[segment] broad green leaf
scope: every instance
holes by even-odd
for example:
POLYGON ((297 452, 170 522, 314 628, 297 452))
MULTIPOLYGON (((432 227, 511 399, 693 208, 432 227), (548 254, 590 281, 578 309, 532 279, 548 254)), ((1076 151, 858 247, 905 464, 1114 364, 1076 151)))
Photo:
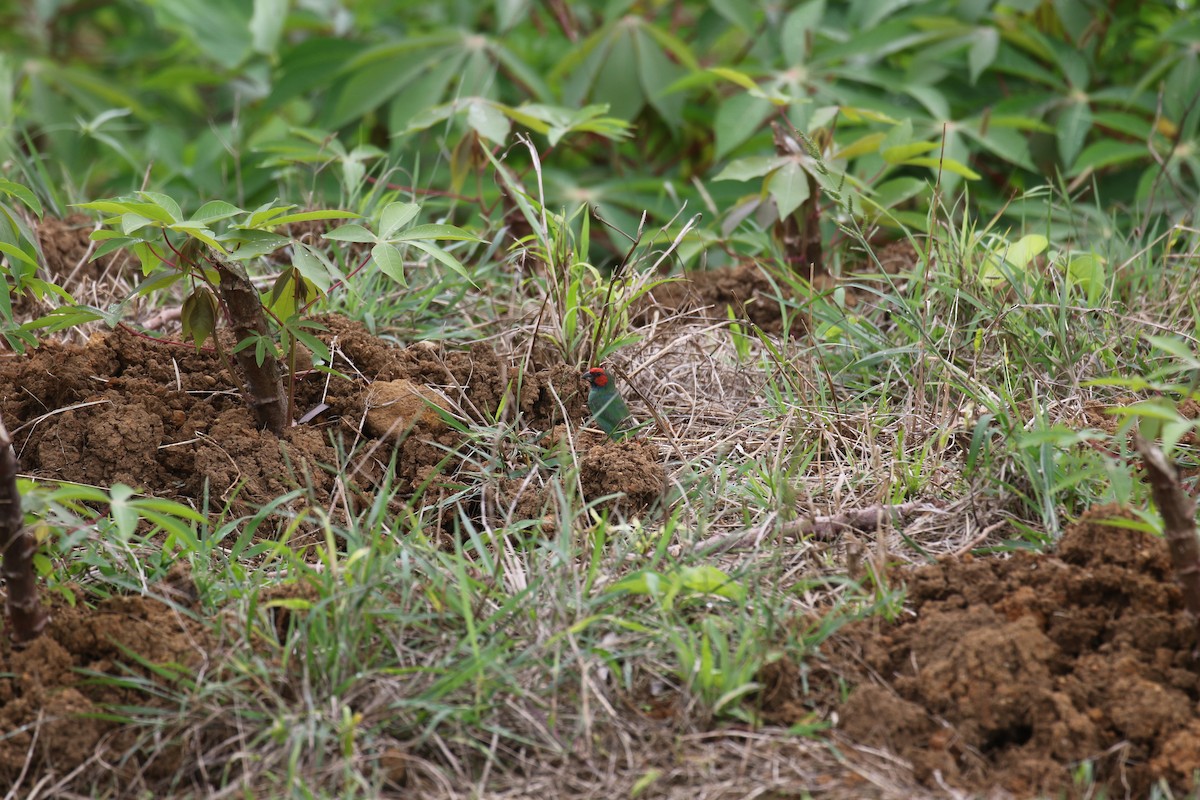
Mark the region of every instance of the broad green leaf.
POLYGON ((456 226, 441 224, 425 224, 414 227, 390 237, 388 241, 397 242, 411 242, 417 240, 452 240, 480 242, 484 240, 456 226))
POLYGON ((157 0, 152 7, 165 26, 177 32, 200 48, 205 54, 226 68, 233 68, 239 65, 250 52, 252 43, 250 24, 251 7, 243 0, 157 0))
POLYGON ((506 144, 511 130, 511 125, 504 113, 491 102, 481 98, 474 98, 468 103, 466 116, 468 125, 482 138, 497 144, 506 144))
POLYGON ((795 160, 790 160, 771 175, 768 188, 771 195, 775 200, 780 218, 784 219, 791 215, 796 209, 810 197, 810 188, 806 171, 795 160))
POLYGON ((274 54, 287 17, 289 0, 253 0, 253 12, 249 24, 254 52, 266 55, 274 54))
POLYGON ((1084 292, 1090 306, 1096 306, 1107 284, 1107 276, 1103 258, 1098 255, 1089 253, 1072 259, 1068 262, 1066 272, 1068 284, 1080 287, 1084 292))
POLYGON ((885 134, 881 132, 873 132, 861 137, 835 153, 834 159, 849 159, 870 153, 877 153, 885 139, 885 134))
POLYGON ((806 50, 810 37, 814 36, 816 30, 824 17, 825 9, 825 0, 810 0, 799 5, 788 14, 780 29, 781 37, 780 41, 787 67, 807 63, 808 55, 806 50))
POLYGON ((378 237, 363 226, 355 223, 340 226, 332 230, 322 234, 323 238, 338 241, 346 241, 360 243, 370 243, 378 241, 378 237))
POLYGON ((1179 338, 1174 336, 1163 336, 1146 334, 1144 338, 1155 347, 1173 356, 1186 366, 1190 368, 1200 368, 1200 359, 1195 351, 1179 338))
POLYGON ((939 142, 911 142, 903 145, 888 147, 880 151, 881 156, 888 164, 897 164, 904 163, 915 157, 941 147, 939 142))
POLYGON ((764 176, 781 166, 789 160, 787 156, 753 156, 734 160, 727 165, 713 180, 718 181, 726 180, 745 181, 764 176))
POLYGON ((0 178, 0 191, 16 197, 40 218, 43 216, 43 209, 41 204, 32 190, 21 184, 6 179, 0 178))
POLYGON ((645 106, 646 99, 638 67, 638 60, 631 29, 626 25, 618 25, 608 45, 608 55, 603 61, 590 92, 593 102, 605 103, 609 105, 614 116, 633 121, 645 106))
POLYGON ((0 242, 0 252, 5 254, 31 266, 36 269, 38 265, 36 259, 31 256, 15 245, 5 242, 0 242))
POLYGON ((170 217, 171 222, 179 221, 183 216, 182 212, 177 202, 169 196, 161 193, 149 191, 140 191, 139 196, 156 204, 165 210, 170 217))
POLYGON ((249 218, 243 225, 243 227, 250 228, 258 228, 262 227, 276 218, 281 216, 296 206, 293 204, 286 204, 277 206, 272 202, 263 205, 253 211, 249 218))
POLYGON ((169 224, 177 221, 168 210, 155 203, 123 200, 103 200, 77 204, 78 207, 96 210, 108 214, 120 215, 128 213, 136 213, 156 221, 169 224))
POLYGON ((293 223, 316 220, 323 220, 353 218, 357 218, 361 216, 353 212, 337 210, 316 210, 284 215, 273 219, 271 223, 273 227, 293 223))
POLYGON ((394 202, 387 205, 383 210, 380 217, 379 234, 379 239, 387 239, 413 220, 419 212, 420 208, 418 203, 394 202))
POLYGON ((118 535, 123 542, 126 542, 135 534, 139 515, 130 502, 134 495, 133 490, 126 485, 118 483, 112 486, 110 490, 110 513, 117 528, 118 535))
POLYGON ((219 241, 225 242, 230 250, 230 257, 236 260, 246 260, 259 257, 275 251, 292 243, 291 238, 261 229, 235 229, 219 236, 219 241))
POLYGON ((191 339, 198 353, 215 330, 218 312, 218 304, 215 297, 206 285, 198 285, 184 301, 181 311, 182 334, 184 339, 191 339))
POLYGON ((425 252, 473 284, 464 266, 452 255, 440 247, 426 240, 414 240, 406 243, 425 252))
POLYGON ((1087 172, 1121 164, 1149 159, 1149 151, 1145 142, 1127 142, 1105 137, 1086 147, 1076 160, 1069 176, 1074 177, 1087 172))
POLYGON ((754 32, 756 28, 754 4, 743 2, 743 0, 709 0, 710 7, 728 21, 748 34, 754 32))
POLYGON ((1091 112, 1086 95, 1072 95, 1069 103, 1061 112, 1058 120, 1057 139, 1058 151, 1065 169, 1070 171, 1078 156, 1093 123, 1091 112))
POLYGON ((190 221, 195 222, 208 223, 232 217, 246 211, 234 205, 222 200, 214 200, 206 203, 199 208, 192 217, 190 221))
POLYGON ((128 236, 148 226, 152 226, 156 223, 147 217, 134 213, 127 213, 120 216, 121 232, 128 236))
POLYGON ((715 594, 736 601, 743 601, 746 596, 746 589, 726 573, 715 567, 707 565, 682 567, 679 573, 682 585, 687 589, 694 592, 706 594, 715 594))
POLYGON ((759 88, 756 82, 744 73, 730 68, 720 67, 714 67, 707 70, 711 73, 726 79, 750 91, 758 91, 759 88))
POLYGON ((1006 249, 998 252, 1008 263, 1019 269, 1025 270, 1032 260, 1046 249, 1048 245, 1048 240, 1045 236, 1038 234, 1028 234, 1006 249))
POLYGON ((317 287, 322 294, 328 293, 333 281, 337 277, 335 268, 326 260, 322 254, 303 242, 296 242, 293 246, 293 265, 303 277, 317 287))
POLYGON ((403 286, 407 286, 404 268, 404 260, 402 255, 394 245, 382 241, 372 249, 372 259, 381 271, 403 286))
POLYGON ((959 161, 949 158, 942 159, 930 157, 911 158, 902 163, 908 165, 929 167, 935 169, 939 169, 959 175, 970 180, 978 180, 981 176, 959 161))
POLYGON ((714 157, 719 160, 744 143, 760 129, 771 110, 771 104, 764 100, 745 93, 734 96, 724 101, 718 109, 714 121, 716 144, 714 157))
POLYGON ((988 26, 976 29, 971 36, 972 43, 968 51, 968 60, 969 80, 972 86, 976 84, 980 76, 994 61, 997 55, 1000 39, 999 32, 996 28, 988 26))
POLYGON ((172 230, 181 232, 199 240, 223 254, 227 254, 225 247, 216 239, 213 231, 201 223, 190 222, 180 222, 168 227, 172 230))

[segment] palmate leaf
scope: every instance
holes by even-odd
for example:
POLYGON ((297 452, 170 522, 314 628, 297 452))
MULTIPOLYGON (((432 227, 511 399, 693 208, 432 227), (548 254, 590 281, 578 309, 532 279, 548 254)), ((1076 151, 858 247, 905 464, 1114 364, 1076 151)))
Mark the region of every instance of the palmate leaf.
POLYGON ((682 124, 682 110, 686 97, 672 90, 687 69, 699 69, 699 64, 686 44, 660 28, 638 17, 626 16, 603 27, 566 56, 552 72, 552 76, 564 79, 564 96, 569 104, 603 103, 609 106, 613 115, 626 120, 634 120, 649 103, 669 127, 676 128, 682 124))

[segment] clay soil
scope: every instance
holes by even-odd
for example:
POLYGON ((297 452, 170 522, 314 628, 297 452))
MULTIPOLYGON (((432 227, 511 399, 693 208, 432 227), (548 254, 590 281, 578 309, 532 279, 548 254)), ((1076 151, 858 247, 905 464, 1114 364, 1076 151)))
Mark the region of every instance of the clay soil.
POLYGON ((764 712, 776 722, 797 722, 814 706, 832 710, 839 737, 848 742, 886 749, 910 764, 915 777, 931 789, 953 787, 983 794, 1005 791, 1016 797, 1079 796, 1088 784, 1073 782, 1074 771, 1087 760, 1109 797, 1146 797, 1160 780, 1180 794, 1200 790, 1200 664, 1193 656, 1196 631, 1184 613, 1164 540, 1119 525, 1133 516, 1116 506, 1095 508, 1065 532, 1055 554, 1018 553, 1007 559, 948 559, 893 576, 909 586, 909 612, 893 626, 874 620, 852 624, 840 633, 808 681, 818 689, 807 698, 796 681, 797 668, 787 663, 772 666, 764 676, 771 688, 764 696, 764 712), (839 680, 855 686, 843 702, 838 694, 839 680))

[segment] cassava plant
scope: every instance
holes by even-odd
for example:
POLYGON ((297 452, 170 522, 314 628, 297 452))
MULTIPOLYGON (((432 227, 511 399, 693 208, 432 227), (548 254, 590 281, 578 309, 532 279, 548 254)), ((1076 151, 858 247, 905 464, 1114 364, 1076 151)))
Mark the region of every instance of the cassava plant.
MULTIPOLYGON (((124 248, 138 257, 145 278, 132 296, 161 297, 181 283, 185 289, 180 318, 184 335, 199 349, 209 342, 232 375, 237 375, 229 356, 234 355, 242 376, 247 403, 259 427, 280 434, 295 419, 294 406, 297 344, 307 347, 316 361, 328 363, 330 351, 312 331, 321 327, 306 316, 315 303, 362 270, 372 265, 401 285, 405 285, 406 250, 409 246, 466 278, 466 270, 454 256, 434 243, 439 240, 478 241, 474 236, 452 225, 410 225, 421 209, 417 204, 397 202, 380 203, 375 232, 355 221, 324 233, 325 240, 370 245, 369 249, 348 247, 351 261, 333 258, 329 252, 279 232, 291 224, 361 217, 356 213, 336 210, 294 211, 294 206, 271 203, 250 211, 220 200, 206 203, 189 217, 169 195, 141 191, 133 196, 84 203, 79 206, 106 214, 105 228, 91 235, 99 243, 93 258, 124 248), (282 265, 269 292, 261 294, 251 281, 248 265, 265 261, 282 265), (221 316, 226 317, 237 343, 227 354, 215 333, 221 316), (284 390, 280 358, 288 360, 288 387, 284 390)), ((76 304, 62 307, 29 325, 53 331, 97 320, 118 326, 126 300, 107 310, 76 304)))
POLYGON ((0 578, 4 579, 7 593, 5 613, 11 626, 11 637, 16 644, 26 644, 39 636, 47 621, 47 616, 40 604, 33 559, 37 549, 36 537, 26 529, 17 484, 17 462, 10 435, 0 418, 0 557, 0 578))

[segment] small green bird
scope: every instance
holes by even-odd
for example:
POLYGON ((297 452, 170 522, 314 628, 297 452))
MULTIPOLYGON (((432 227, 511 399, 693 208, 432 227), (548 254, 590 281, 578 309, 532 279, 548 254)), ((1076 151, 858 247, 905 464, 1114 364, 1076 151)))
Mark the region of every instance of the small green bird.
POLYGON ((630 412, 625 402, 619 394, 605 370, 600 367, 593 367, 581 374, 582 378, 589 382, 588 406, 596 423, 610 438, 621 439, 629 435, 630 431, 622 427, 629 420, 630 412))

